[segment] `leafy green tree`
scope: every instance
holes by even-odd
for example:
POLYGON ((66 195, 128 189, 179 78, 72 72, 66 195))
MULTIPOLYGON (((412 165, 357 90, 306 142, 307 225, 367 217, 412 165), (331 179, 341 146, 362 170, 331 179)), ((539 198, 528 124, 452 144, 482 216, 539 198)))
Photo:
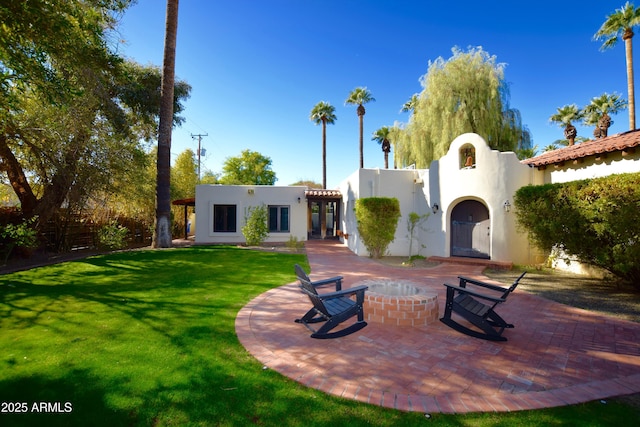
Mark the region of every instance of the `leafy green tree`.
MULTIPOLYGON (((70 208, 82 209, 91 197, 101 194, 116 192, 128 182, 137 180, 133 176, 141 169, 146 167, 147 157, 141 140, 156 136, 159 105, 153 101, 159 100, 160 71, 153 67, 144 67, 131 63, 123 63, 118 70, 113 70, 111 81, 93 80, 90 72, 78 77, 81 81, 82 97, 52 104, 40 96, 40 92, 26 89, 15 94, 14 103, 18 108, 9 112, 0 123, 0 171, 6 174, 8 181, 18 198, 24 217, 39 216, 41 224, 46 223, 64 203, 70 208)), ((179 84, 176 90, 177 97, 184 98, 190 89, 187 84, 179 84)))
POLYGON ((583 121, 585 125, 591 126, 595 126, 594 135, 595 138, 603 138, 608 136, 608 128, 611 126, 612 122, 610 114, 616 114, 627 106, 626 101, 617 94, 610 95, 605 93, 598 97, 592 98, 591 103, 583 109, 584 115, 583 121))
POLYGON ((413 242, 415 238, 415 232, 417 227, 418 229, 425 220, 431 215, 428 213, 421 215, 415 212, 410 212, 407 221, 407 226, 408 236, 410 240, 409 243, 409 262, 411 263, 413 260, 413 242))
POLYGON ((574 145, 577 134, 575 126, 571 123, 580 120, 584 117, 584 113, 575 103, 558 108, 556 113, 548 119, 553 123, 559 124, 562 128, 564 125, 564 136, 569 141, 569 145, 574 145))
POLYGON ((440 158, 448 151, 450 144, 458 135, 469 132, 477 133, 485 139, 491 148, 502 151, 512 151, 530 146, 531 140, 529 132, 521 122, 520 111, 510 108, 508 86, 504 77, 504 64, 497 63, 495 57, 477 47, 464 52, 456 48, 452 49, 453 55, 448 61, 441 57, 430 63, 427 74, 422 77, 421 82, 424 89, 419 95, 409 122, 405 129, 407 137, 398 140, 402 147, 396 147, 407 164, 413 163, 420 168, 428 167, 432 160, 440 158))
POLYGON ((360 168, 364 168, 363 143, 363 124, 364 116, 366 112, 364 104, 375 101, 370 91, 365 87, 356 87, 349 95, 345 102, 346 105, 357 105, 357 113, 359 120, 359 141, 360 163, 360 168))
POLYGON ((192 149, 187 149, 178 155, 171 170, 171 200, 195 197, 195 188, 198 183, 196 155, 192 149))
POLYGON ((16 109, 16 96, 25 90, 35 91, 51 102, 67 101, 77 96, 78 90, 75 76, 89 70, 94 74, 93 78, 108 77, 108 70, 123 60, 106 47, 107 35, 117 25, 117 19, 132 2, 128 0, 31 0, 27 1, 3 1, 0 7, 0 109, 3 113, 16 109))
POLYGON ((153 248, 170 248, 172 243, 171 222, 171 206, 170 193, 171 139, 173 124, 173 119, 175 72, 175 58, 178 18, 178 0, 167 0, 166 13, 166 22, 161 94, 158 140, 157 178, 156 189, 156 219, 152 244, 153 248))
POLYGON ((219 181, 219 175, 211 171, 205 171, 200 180, 200 184, 217 184, 219 181))
POLYGON ((313 189, 321 189, 326 188, 320 183, 318 183, 311 180, 300 180, 296 182, 289 185, 294 186, 306 186, 313 189))
POLYGON ((600 50, 605 50, 611 48, 616 45, 621 38, 625 43, 626 68, 628 88, 629 118, 629 126, 630 130, 635 130, 635 106, 634 83, 632 46, 632 38, 634 35, 633 28, 640 24, 640 7, 635 7, 631 2, 626 2, 624 6, 609 15, 598 31, 594 34, 594 40, 603 42, 600 50))
POLYGON ((271 170, 271 159, 257 152, 246 149, 242 151, 240 156, 227 158, 223 166, 223 174, 219 182, 225 185, 274 185, 277 179, 275 172, 271 170))
POLYGON ((388 126, 384 126, 374 132, 371 139, 379 143, 384 154, 384 168, 388 170, 388 155, 391 150, 390 135, 391 131, 388 126))
MULTIPOLYGON (((56 214, 61 206, 79 210, 93 204, 112 201, 106 196, 131 187, 139 170, 146 168, 148 158, 141 140, 151 141, 157 136, 161 73, 154 67, 146 67, 124 60, 109 48, 110 32, 116 25, 118 17, 131 2, 124 0, 34 0, 27 2, 3 2, 0 9, 0 92, 0 167, 17 197, 25 217, 38 216, 41 225, 56 214)), ((179 81, 176 86, 174 123, 179 124, 180 100, 188 96, 191 87, 179 81)))
POLYGON ((326 176, 326 124, 334 124, 337 119, 335 113, 335 107, 328 103, 323 101, 321 101, 314 106, 310 114, 310 120, 314 122, 317 125, 322 123, 322 177, 322 188, 326 188, 327 183, 326 176))

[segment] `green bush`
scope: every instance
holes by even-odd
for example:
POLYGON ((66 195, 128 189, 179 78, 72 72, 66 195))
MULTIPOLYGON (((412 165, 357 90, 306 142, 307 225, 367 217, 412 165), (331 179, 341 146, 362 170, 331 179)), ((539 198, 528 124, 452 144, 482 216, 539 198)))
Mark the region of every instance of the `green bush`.
POLYGON ((554 248, 560 249, 583 263, 604 269, 626 281, 640 283, 640 201, 640 173, 614 175, 596 179, 576 181, 567 183, 524 187, 518 190, 514 199, 519 226, 526 231, 534 244, 545 251, 550 251, 554 248))
POLYGON ((98 231, 98 240, 100 247, 112 250, 122 249, 127 247, 127 238, 129 233, 129 229, 117 223, 117 221, 112 221, 112 222, 102 227, 98 231))
POLYGON ((242 228, 242 232, 246 240, 246 244, 249 246, 259 246, 265 241, 269 233, 268 224, 268 211, 265 205, 249 207, 245 218, 245 224, 242 228))
POLYGON ((33 217, 18 224, 10 224, 0 225, 0 248, 2 249, 0 252, 4 255, 3 263, 7 263, 6 262, 15 247, 20 247, 29 249, 37 246, 37 230, 33 227, 38 217, 33 217))
POLYGON ((400 208, 398 199, 394 198, 378 197, 356 199, 355 212, 358 230, 361 238, 371 257, 376 258, 381 258, 385 253, 389 244, 394 240, 397 224, 400 217, 400 208))
POLYGON ((304 247, 304 241, 298 240, 299 239, 295 236, 290 236, 289 240, 285 243, 285 246, 290 249, 297 251, 295 252, 300 252, 304 247))

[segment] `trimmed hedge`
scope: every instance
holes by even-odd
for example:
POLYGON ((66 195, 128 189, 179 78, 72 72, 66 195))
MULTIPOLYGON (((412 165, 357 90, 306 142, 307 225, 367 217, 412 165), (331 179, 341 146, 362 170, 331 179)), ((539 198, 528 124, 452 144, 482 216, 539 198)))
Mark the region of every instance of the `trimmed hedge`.
POLYGON ((523 187, 516 192, 514 202, 519 226, 526 231, 534 244, 543 250, 549 251, 555 247, 564 250, 567 254, 575 256, 580 262, 602 268, 626 281, 640 284, 640 173, 612 175, 607 177, 556 184, 523 187))
POLYGON ((381 258, 385 253, 388 246, 394 239, 398 221, 401 215, 399 202, 397 198, 375 197, 356 199, 355 212, 359 234, 371 257, 376 258, 381 258))

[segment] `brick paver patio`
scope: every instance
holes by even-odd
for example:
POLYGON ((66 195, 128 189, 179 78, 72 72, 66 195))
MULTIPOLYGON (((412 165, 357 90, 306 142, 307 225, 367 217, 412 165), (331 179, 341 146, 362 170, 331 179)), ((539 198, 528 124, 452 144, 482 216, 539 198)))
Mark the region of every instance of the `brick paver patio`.
MULTIPOLYGON (((309 330, 294 321, 308 310, 310 303, 293 282, 271 290, 255 298, 240 311, 236 320, 236 332, 243 346, 265 366, 308 386, 337 396, 406 411, 451 413, 509 411, 560 406, 640 392, 640 324, 616 319, 556 303, 518 289, 497 311, 516 328, 504 332, 508 342, 491 342, 466 336, 438 322, 418 327, 400 327, 370 322, 367 327, 349 336, 330 340, 311 339, 309 330)), ((370 259, 356 256, 338 242, 308 241, 307 248, 312 280, 343 274, 345 289, 361 281, 379 278, 411 281, 431 293, 437 293, 442 315, 445 298, 444 282, 457 283, 457 274, 489 280, 481 274, 482 266, 446 264, 427 269, 412 269, 382 265, 370 259)))

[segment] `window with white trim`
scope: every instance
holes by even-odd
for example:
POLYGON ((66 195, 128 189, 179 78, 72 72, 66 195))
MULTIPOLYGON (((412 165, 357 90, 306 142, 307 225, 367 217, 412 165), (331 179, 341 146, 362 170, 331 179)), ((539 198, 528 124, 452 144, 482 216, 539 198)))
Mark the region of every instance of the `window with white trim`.
POLYGON ((270 232, 290 232, 289 220, 290 206, 281 206, 271 205, 268 206, 269 216, 268 223, 270 232))
POLYGON ((237 216, 237 209, 235 205, 216 204, 218 205, 214 205, 213 226, 214 232, 236 232, 237 216))

